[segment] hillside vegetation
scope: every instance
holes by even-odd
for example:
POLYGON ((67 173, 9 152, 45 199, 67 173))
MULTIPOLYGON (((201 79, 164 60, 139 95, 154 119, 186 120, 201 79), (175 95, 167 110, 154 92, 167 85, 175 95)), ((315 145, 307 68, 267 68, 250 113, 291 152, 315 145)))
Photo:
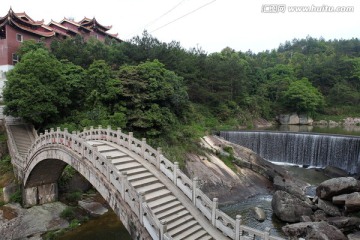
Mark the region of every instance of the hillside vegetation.
POLYGON ((80 130, 85 127, 101 125, 122 128, 126 131, 134 131, 136 135, 149 138, 152 144, 166 148, 176 145, 196 150, 192 143, 197 137, 213 130, 249 126, 252 119, 260 117, 271 120, 279 113, 290 112, 306 113, 315 117, 319 115, 356 115, 360 109, 360 39, 338 40, 315 39, 311 37, 289 41, 282 44, 277 49, 257 53, 249 52, 238 52, 228 47, 217 53, 208 54, 200 48, 185 49, 177 42, 163 43, 145 32, 142 36, 134 37, 131 41, 119 43, 110 41, 103 43, 93 39, 86 42, 80 37, 54 41, 48 49, 41 43, 30 41, 24 42, 19 52, 21 60, 7 75, 8 81, 4 90, 5 110, 7 114, 22 117, 40 129, 59 126, 73 130, 80 130))

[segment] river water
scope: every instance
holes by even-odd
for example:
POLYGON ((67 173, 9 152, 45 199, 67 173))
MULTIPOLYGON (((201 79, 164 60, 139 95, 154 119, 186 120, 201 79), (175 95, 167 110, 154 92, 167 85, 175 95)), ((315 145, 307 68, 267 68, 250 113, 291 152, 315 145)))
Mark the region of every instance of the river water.
MULTIPOLYGON (((238 203, 226 206, 219 207, 230 216, 234 218, 238 215, 242 215, 242 223, 248 226, 263 230, 269 226, 271 235, 284 237, 281 231, 281 227, 285 224, 272 215, 271 205, 272 195, 258 195, 238 203), (252 208, 256 206, 262 207, 266 214, 266 219, 262 222, 258 222, 253 216, 252 208)), ((73 239, 80 240, 130 240, 131 238, 129 234, 114 212, 110 210, 109 213, 95 219, 90 220, 79 227, 55 239, 58 240, 69 240, 73 239)), ((334 127, 336 128, 310 127, 301 127, 295 126, 291 128, 270 129, 273 130, 299 132, 313 132, 328 134, 360 135, 360 127, 346 128, 334 127)), ((307 169, 294 166, 285 166, 293 175, 315 186, 329 178, 317 169, 307 169)))

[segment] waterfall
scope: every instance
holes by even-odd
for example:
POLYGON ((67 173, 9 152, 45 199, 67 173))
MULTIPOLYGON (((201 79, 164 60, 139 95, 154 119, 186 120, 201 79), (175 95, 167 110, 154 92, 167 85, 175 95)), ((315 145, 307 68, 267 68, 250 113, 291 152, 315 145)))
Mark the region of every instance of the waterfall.
POLYGON ((280 162, 319 167, 334 166, 342 169, 350 173, 360 173, 360 137, 351 136, 335 135, 309 134, 301 133, 279 132, 255 131, 231 131, 229 132, 220 132, 220 136, 226 140, 239 145, 249 148, 267 160, 275 162, 280 162))

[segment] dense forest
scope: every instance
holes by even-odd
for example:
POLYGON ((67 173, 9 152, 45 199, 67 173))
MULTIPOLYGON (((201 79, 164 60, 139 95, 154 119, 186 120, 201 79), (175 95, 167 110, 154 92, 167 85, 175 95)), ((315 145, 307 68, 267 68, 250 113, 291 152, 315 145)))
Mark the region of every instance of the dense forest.
POLYGON ((157 144, 169 145, 186 142, 208 131, 220 129, 226 127, 251 126, 251 120, 259 117, 272 120, 280 113, 293 112, 310 114, 314 117, 326 115, 356 115, 360 109, 360 39, 340 40, 326 40, 309 37, 285 42, 276 49, 257 53, 249 52, 238 52, 228 47, 217 53, 208 54, 200 48, 184 49, 179 42, 164 43, 144 32, 142 36, 135 37, 130 41, 118 43, 109 40, 103 43, 93 39, 86 42, 80 37, 53 41, 50 47, 46 47, 42 42, 25 41, 18 53, 22 59, 7 75, 8 81, 4 90, 5 110, 8 115, 19 116, 32 123, 39 129, 58 126, 67 127, 70 131, 90 126, 110 125, 114 128, 119 127, 145 137, 158 140, 157 144))

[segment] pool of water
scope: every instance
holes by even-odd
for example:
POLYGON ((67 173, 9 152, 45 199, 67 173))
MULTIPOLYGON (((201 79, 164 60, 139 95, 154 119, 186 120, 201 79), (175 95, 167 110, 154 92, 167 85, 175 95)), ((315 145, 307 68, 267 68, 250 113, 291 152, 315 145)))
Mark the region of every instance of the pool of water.
POLYGON ((132 240, 132 239, 126 229, 113 211, 110 210, 109 212, 97 218, 90 220, 78 227, 73 230, 67 232, 55 239, 57 240, 103 240, 132 240))
POLYGON ((221 207, 221 210, 228 214, 228 215, 236 219, 236 215, 242 215, 242 224, 247 226, 261 230, 265 230, 266 226, 270 228, 270 234, 276 236, 285 237, 280 228, 286 224, 276 218, 276 216, 273 216, 271 205, 272 195, 258 195, 253 197, 252 197, 238 203, 221 207), (255 206, 262 208, 266 214, 266 219, 262 222, 256 220, 254 216, 253 209, 255 206))

